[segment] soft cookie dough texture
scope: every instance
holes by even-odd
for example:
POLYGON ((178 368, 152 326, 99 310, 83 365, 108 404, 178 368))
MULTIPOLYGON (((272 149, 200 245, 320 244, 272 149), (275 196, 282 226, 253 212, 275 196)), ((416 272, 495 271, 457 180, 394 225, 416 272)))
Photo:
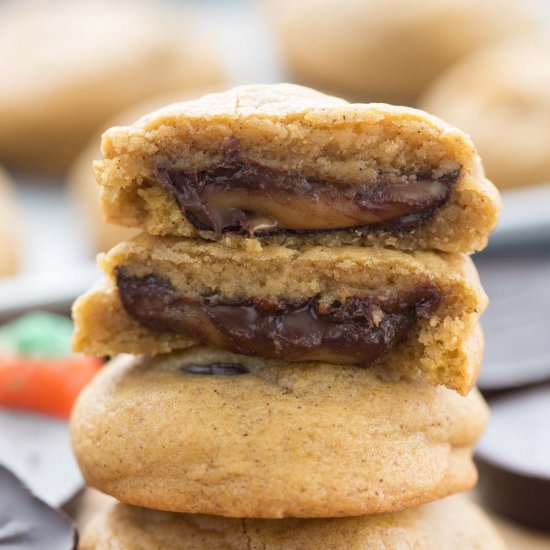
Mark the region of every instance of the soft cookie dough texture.
POLYGON ((106 129, 117 124, 129 123, 148 113, 165 105, 203 95, 207 91, 213 91, 203 89, 187 89, 183 91, 166 93, 140 102, 117 114, 111 121, 104 124, 78 155, 68 171, 68 178, 72 197, 75 201, 79 210, 86 221, 92 241, 97 251, 106 251, 117 244, 136 235, 139 231, 134 228, 127 228, 104 221, 100 201, 100 189, 95 180, 92 168, 93 163, 100 155, 98 135, 106 129))
POLYGON ((487 407, 476 389, 465 398, 448 389, 389 376, 382 368, 362 369, 318 363, 286 363, 247 357, 202 347, 166 356, 146 357, 122 356, 109 364, 81 394, 73 411, 71 430, 74 452, 87 483, 123 502, 160 510, 240 517, 276 518, 289 517, 336 517, 388 512, 416 506, 473 487, 477 477, 472 458, 473 445, 487 422, 487 407), (189 373, 206 364, 237 364, 246 373, 228 376, 189 373))
POLYGON ((480 160, 469 138, 459 130, 421 111, 378 104, 350 104, 343 100, 295 85, 281 84, 239 87, 223 93, 207 95, 197 100, 175 104, 155 112, 132 125, 112 128, 103 135, 102 144, 103 159, 95 164, 96 177, 102 188, 102 205, 107 221, 145 230, 149 234, 215 238, 213 231, 201 229, 189 221, 174 197, 159 181, 159 170, 174 168, 194 174, 221 161, 223 144, 236 143, 243 158, 269 168, 327 182, 330 189, 336 190, 357 185, 357 189, 381 188, 382 193, 396 182, 409 183, 425 177, 436 178, 457 174, 447 200, 413 228, 378 225, 307 232, 286 231, 270 236, 256 235, 262 242, 292 244, 306 242, 334 246, 342 244, 387 246, 408 249, 421 248, 470 253, 483 248, 498 219, 500 203, 496 188, 485 178, 480 160))
POLYGON ((393 550, 397 549, 418 550, 504 550, 505 546, 499 535, 479 508, 461 497, 453 497, 411 510, 374 516, 347 518, 302 520, 298 519, 273 520, 235 519, 151 511, 116 503, 101 514, 86 528, 79 546, 80 550, 111 550, 115 548, 149 550, 257 550, 261 549, 278 550, 338 550, 393 550))
POLYGON ((443 70, 464 56, 490 42, 528 29, 531 25, 524 7, 518 0, 272 0, 272 16, 278 36, 284 62, 294 81, 363 101, 381 101, 398 104, 412 104, 431 81, 443 70))
POLYGON ((99 191, 93 177, 92 164, 98 153, 97 136, 82 150, 71 165, 68 174, 68 181, 70 186, 71 196, 84 220, 88 229, 91 242, 97 252, 108 250, 117 244, 131 238, 140 232, 136 229, 127 228, 104 221, 99 199, 99 191))
POLYGON ((182 14, 167 7, 166 2, 89 0, 7 0, 0 3, 0 73, 2 77, 0 94, 0 160, 20 170, 58 173, 64 171, 95 130, 108 119, 133 103, 163 92, 219 83, 222 78, 219 63, 211 46, 213 40, 207 29, 197 29, 187 11, 182 14))
POLYGON ((471 135, 482 156, 488 174, 498 187, 505 188, 550 182, 550 38, 533 37, 529 39, 508 41, 489 47, 470 56, 442 75, 427 92, 421 101, 423 107, 463 129, 471 135))
MULTIPOLYGON (((481 362, 482 342, 478 321, 487 301, 471 259, 464 255, 418 251, 411 253, 387 249, 344 247, 333 248, 305 246, 299 249, 273 245, 262 247, 256 242, 243 242, 249 246, 233 247, 226 243, 141 235, 116 247, 108 255, 100 256, 100 264, 109 279, 78 299, 73 309, 76 330, 73 344, 76 350, 101 356, 119 353, 163 353, 187 347, 198 342, 193 334, 148 328, 127 313, 121 302, 120 292, 117 288, 116 271, 121 267, 131 276, 157 275, 167 279, 180 295, 191 298, 214 295, 230 301, 251 299, 288 300, 319 297, 321 303, 343 303, 355 296, 377 296, 387 291, 402 296, 424 285, 435 285, 440 299, 428 316, 419 316, 408 337, 389 352, 383 363, 389 368, 411 374, 420 372, 432 384, 444 384, 466 394, 474 385, 481 362)), ((223 347, 223 343, 209 341, 223 347)))
POLYGON ((15 201, 11 187, 11 183, 7 175, 0 168, 0 277, 14 274, 17 270, 18 265, 17 254, 17 246, 16 241, 18 222, 16 214, 16 210, 15 201))

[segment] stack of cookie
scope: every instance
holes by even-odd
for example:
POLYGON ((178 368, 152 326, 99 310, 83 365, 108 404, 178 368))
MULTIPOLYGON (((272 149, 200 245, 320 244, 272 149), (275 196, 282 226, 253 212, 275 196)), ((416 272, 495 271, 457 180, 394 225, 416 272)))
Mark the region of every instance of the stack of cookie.
POLYGON ((484 173, 471 142, 463 133, 420 111, 383 105, 354 105, 295 85, 248 86, 166 107, 129 126, 112 128, 103 135, 103 160, 94 164, 107 220, 145 231, 99 259, 107 278, 75 303, 75 348, 96 355, 132 354, 115 358, 82 394, 72 416, 74 450, 88 484, 122 501, 99 517, 85 534, 82 548, 431 548, 435 549, 500 548, 498 537, 479 511, 461 498, 431 502, 472 487, 477 479, 471 449, 486 424, 487 408, 474 387, 481 360, 482 338, 478 322, 487 300, 468 254, 483 248, 498 218, 499 197, 484 173))

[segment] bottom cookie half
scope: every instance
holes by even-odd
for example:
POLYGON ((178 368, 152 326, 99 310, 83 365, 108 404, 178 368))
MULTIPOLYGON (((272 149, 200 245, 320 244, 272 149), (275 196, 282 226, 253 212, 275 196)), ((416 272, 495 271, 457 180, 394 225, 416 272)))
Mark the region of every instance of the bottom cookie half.
POLYGON ((504 544, 490 522, 476 506, 460 496, 405 511, 380 515, 349 518, 299 520, 295 519, 267 520, 234 519, 153 511, 121 504, 116 504, 94 520, 85 532, 80 546, 80 550, 158 550, 168 548, 175 550, 219 549, 236 550, 246 549, 297 550, 341 549, 360 550, 420 549, 425 550, 504 550, 504 544))

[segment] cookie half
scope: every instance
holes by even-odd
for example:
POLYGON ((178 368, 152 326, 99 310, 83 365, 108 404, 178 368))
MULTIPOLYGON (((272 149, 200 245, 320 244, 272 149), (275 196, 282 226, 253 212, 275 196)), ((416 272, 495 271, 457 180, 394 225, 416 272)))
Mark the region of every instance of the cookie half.
POLYGON ((480 550, 504 550, 505 546, 493 526, 479 508, 462 497, 454 497, 398 513, 350 518, 300 520, 296 519, 271 520, 239 519, 151 511, 122 504, 116 504, 95 518, 85 532, 80 546, 80 550, 111 550, 115 548, 139 548, 143 550, 159 550, 167 548, 174 550, 218 549, 245 550, 263 548, 273 550, 365 549, 386 550, 401 548, 421 548, 425 550, 462 550, 468 548, 480 550))
POLYGON ((408 253, 394 250, 365 247, 311 247, 293 248, 240 241, 250 246, 229 246, 224 242, 208 242, 186 239, 143 235, 116 247, 99 261, 110 280, 77 300, 73 312, 76 325, 74 345, 77 350, 96 355, 113 355, 119 353, 165 353, 201 342, 242 354, 277 358, 288 361, 313 360, 369 366, 383 361, 387 367, 410 373, 421 371, 429 383, 445 385, 466 394, 475 383, 480 363, 482 346, 478 325, 479 318, 487 303, 473 264, 467 256, 428 252, 408 253))
POLYGON ((242 235, 270 242, 292 244, 305 241, 328 245, 381 245, 409 249, 437 249, 456 252, 472 252, 483 248, 498 219, 500 200, 494 186, 486 179, 473 145, 464 133, 421 111, 379 104, 354 104, 296 85, 280 84, 241 87, 166 107, 128 126, 110 128, 102 137, 103 159, 95 164, 96 178, 102 187, 104 212, 108 221, 142 229, 151 234, 217 239, 223 234, 242 235))
POLYGON ((277 518, 286 517, 336 517, 379 513, 412 507, 473 487, 477 478, 471 450, 487 422, 487 407, 476 390, 464 398, 451 390, 388 375, 382 368, 363 369, 319 363, 290 363, 246 357, 201 346, 178 353, 154 358, 122 356, 109 364, 81 394, 71 418, 72 445, 86 483, 126 503, 161 510, 239 517, 277 518))

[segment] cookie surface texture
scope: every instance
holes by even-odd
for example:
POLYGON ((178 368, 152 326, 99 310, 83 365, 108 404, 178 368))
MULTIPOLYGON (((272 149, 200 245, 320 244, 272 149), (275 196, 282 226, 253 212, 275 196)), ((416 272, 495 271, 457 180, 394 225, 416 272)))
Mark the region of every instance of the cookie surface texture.
POLYGON ((422 111, 380 104, 352 104, 307 88, 288 84, 243 86, 188 102, 173 104, 148 115, 131 126, 113 127, 102 135, 102 159, 95 163, 96 178, 102 189, 102 205, 107 221, 142 229, 150 234, 218 239, 223 235, 297 247, 304 243, 337 246, 344 244, 388 246, 403 249, 431 249, 469 253, 483 248, 499 217, 500 201, 494 186, 486 178, 474 146, 465 134, 422 111))
POLYGON ((444 388, 391 377, 379 370, 311 363, 282 364, 199 347, 181 353, 148 359, 123 356, 108 365, 82 394, 73 412, 71 427, 74 452, 88 484, 126 503, 169 511, 210 514, 235 517, 281 518, 286 517, 337 517, 387 512, 415 506, 473 487, 477 476, 472 460, 472 448, 488 420, 486 405, 475 389, 466 398, 444 388))

